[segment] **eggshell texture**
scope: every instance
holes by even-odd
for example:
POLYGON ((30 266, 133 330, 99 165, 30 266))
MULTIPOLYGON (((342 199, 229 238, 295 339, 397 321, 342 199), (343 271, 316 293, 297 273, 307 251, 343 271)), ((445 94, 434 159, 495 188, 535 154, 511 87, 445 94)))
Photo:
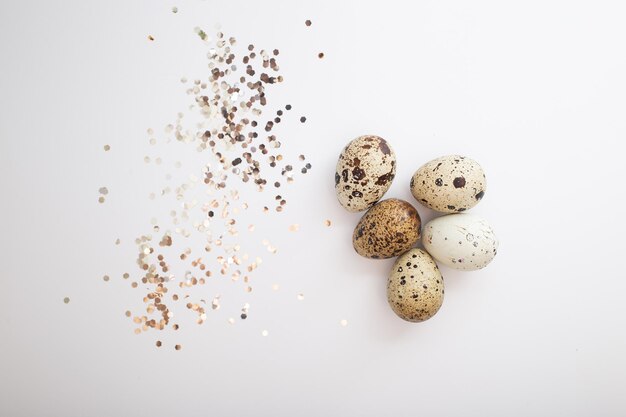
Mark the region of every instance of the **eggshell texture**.
POLYGON ((381 199, 390 186, 395 176, 396 168, 396 156, 392 149, 384 139, 377 136, 369 135, 359 137, 351 141, 343 150, 339 157, 335 175, 335 188, 338 200, 343 207, 349 211, 356 212, 368 209, 381 199))
POLYGON ((353 245, 357 253, 364 257, 377 259, 394 257, 413 247, 419 241, 421 230, 421 220, 417 211, 412 205, 405 201, 397 199, 387 199, 376 204, 362 216, 353 233, 353 245))
POLYGON ((465 271, 481 269, 488 265, 496 255, 498 247, 498 241, 490 225, 481 217, 471 214, 451 214, 434 219, 425 225, 423 243, 425 249, 439 262, 452 268, 465 271))
POLYGON ((422 249, 412 249, 399 257, 396 261, 389 276, 387 287, 387 298, 390 306, 399 317, 409 322, 421 322, 427 320, 437 313, 442 304, 444 296, 444 282, 441 273, 432 257, 422 249))
POLYGON ((418 169, 413 176, 410 183, 411 192, 418 202, 436 211, 447 213, 463 212, 472 208, 482 199, 486 190, 486 178, 481 166, 475 161, 469 158, 457 155, 451 155, 438 158, 427 163, 418 169))

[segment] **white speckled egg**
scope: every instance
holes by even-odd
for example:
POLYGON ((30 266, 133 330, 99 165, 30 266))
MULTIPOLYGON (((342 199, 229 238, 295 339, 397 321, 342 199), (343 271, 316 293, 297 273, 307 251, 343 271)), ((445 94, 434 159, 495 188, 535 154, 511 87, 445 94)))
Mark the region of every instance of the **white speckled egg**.
POLYGON ((468 210, 475 206, 483 197, 486 190, 486 178, 481 166, 475 161, 469 158, 457 155, 449 155, 438 158, 427 163, 418 169, 413 176, 410 183, 411 192, 418 202, 436 211, 447 213, 456 213, 468 210))
POLYGON ((350 142, 340 154, 335 173, 335 188, 338 200, 343 207, 349 211, 356 212, 368 209, 381 199, 390 186, 395 176, 396 168, 396 156, 389 144, 384 139, 377 136, 369 135, 358 137, 350 142))
POLYGON ((423 246, 436 260, 445 265, 455 269, 468 271, 481 269, 488 265, 496 255, 498 247, 498 241, 490 225, 481 217, 471 214, 452 214, 433 219, 425 225, 423 231, 423 246))
POLYGON ((421 322, 427 320, 436 314, 443 302, 444 294, 444 283, 442 275, 432 257, 422 249, 411 249, 397 258, 389 277, 387 287, 387 299, 393 311, 402 319, 412 322, 421 322))

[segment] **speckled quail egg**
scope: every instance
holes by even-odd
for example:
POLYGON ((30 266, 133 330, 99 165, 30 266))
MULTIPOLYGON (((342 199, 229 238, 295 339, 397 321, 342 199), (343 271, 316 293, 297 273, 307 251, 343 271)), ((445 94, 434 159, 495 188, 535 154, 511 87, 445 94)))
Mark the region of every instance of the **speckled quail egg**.
POLYGON ((457 155, 449 155, 432 160, 418 169, 413 176, 410 183, 411 192, 418 202, 436 211, 447 213, 456 213, 468 210, 475 206, 484 196, 486 189, 486 179, 482 167, 475 161, 469 158, 457 155))
POLYGON ((444 281, 441 273, 432 257, 422 249, 412 249, 398 257, 389 276, 387 286, 387 298, 390 306, 399 317, 409 322, 421 322, 427 320, 436 314, 442 304, 444 296, 444 281))
POLYGON ((424 227, 423 246, 440 263, 455 269, 468 271, 481 269, 488 265, 496 255, 498 247, 498 241, 491 226, 482 218, 476 215, 463 213, 443 216, 430 221, 424 227))
POLYGON ((376 204, 362 216, 353 233, 353 245, 357 253, 364 257, 377 259, 394 257, 413 247, 419 241, 421 230, 421 220, 417 211, 412 205, 405 201, 397 199, 387 199, 376 204))
POLYGON ((336 168, 335 179, 335 190, 340 204, 350 212, 356 212, 368 209, 381 199, 390 186, 395 176, 396 168, 396 155, 386 140, 378 136, 366 135, 352 140, 341 152, 336 168))

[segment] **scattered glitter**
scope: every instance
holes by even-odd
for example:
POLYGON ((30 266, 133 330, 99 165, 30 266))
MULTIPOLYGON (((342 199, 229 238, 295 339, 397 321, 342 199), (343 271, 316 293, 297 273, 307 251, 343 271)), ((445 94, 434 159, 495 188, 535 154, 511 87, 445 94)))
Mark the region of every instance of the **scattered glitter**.
POLYGON ((264 336, 265 337, 269 335, 269 332, 267 330, 263 330, 261 333, 263 337, 264 336))
POLYGON ((109 281, 110 277, 108 275, 104 275, 103 278, 104 281, 107 282, 109 281))
POLYGON ((348 321, 344 319, 343 318, 340 322, 341 326, 346 327, 348 325, 348 321))
POLYGON ((148 40, 153 41, 156 39, 151 35, 148 35, 148 40))
POLYGON ((332 223, 331 224, 331 220, 327 219, 326 221, 325 219, 325 225, 326 227, 330 227, 332 223))
POLYGON ((322 52, 318 53, 318 58, 322 59, 323 57, 324 59, 324 54, 325 53, 322 52))
MULTIPOLYGON (((199 27, 194 32, 207 43, 208 73, 204 79, 179 79, 191 100, 187 108, 193 113, 191 118, 180 112, 162 129, 163 139, 151 128, 147 130, 152 156, 143 156, 145 163, 156 163, 150 169, 171 169, 168 160, 157 155, 170 156, 171 150, 164 147, 171 143, 187 144, 198 152, 204 152, 201 165, 193 166, 179 182, 168 171, 156 173, 156 177, 171 181, 152 190, 148 198, 172 202, 160 221, 152 217, 149 232, 136 238, 136 263, 140 273, 135 275, 131 287, 140 289, 144 305, 140 314, 133 317, 137 333, 153 330, 179 329, 179 325, 172 323, 175 308, 181 305, 189 311, 198 325, 207 321, 208 310, 218 310, 221 306, 220 294, 211 299, 196 298, 206 296, 206 288, 215 277, 223 277, 248 293, 252 293, 254 274, 263 260, 254 254, 248 255, 236 239, 247 226, 239 218, 240 210, 263 208, 264 213, 286 211, 288 186, 303 172, 310 169, 310 165, 296 166, 291 156, 282 152, 278 125, 290 119, 291 104, 270 103, 270 91, 274 85, 283 82, 278 61, 279 49, 261 49, 252 44, 245 44, 241 53, 235 39, 218 32, 213 40, 199 27), (250 200, 247 191, 260 192, 272 189, 265 200, 254 206, 240 200, 250 200), (197 236, 204 243, 199 247, 185 247, 197 236), (234 189, 240 182, 244 190, 234 189), (168 294, 173 289, 179 294, 168 294), (279 188, 282 195, 275 195, 279 188)), ((241 308, 240 319, 247 320, 251 306, 247 303, 241 308)), ((264 247, 273 254, 277 253, 277 248, 264 239, 264 247)), ((183 167, 181 161, 172 161, 176 169, 183 167)), ((292 156, 304 162, 307 157, 296 154, 292 156)), ((293 224, 288 230, 299 231, 299 225, 293 224)), ((253 232, 256 226, 249 224, 248 231, 253 232)), ((234 324, 232 316, 227 323, 234 324)), ((126 272, 124 280, 131 276, 126 272)), ((277 283, 271 287, 278 290, 277 283)))
POLYGON ((299 229, 299 224, 293 224, 289 226, 289 231, 293 232, 297 232, 299 229))
POLYGON ((312 23, 311 20, 307 20, 306 19, 305 24, 307 27, 311 26, 312 23))
POLYGON ((70 302, 70 298, 69 297, 65 297, 63 300, 64 303, 67 304, 70 302))
POLYGON ((297 295, 297 299, 300 301, 304 300, 304 294, 301 293, 297 295))
POLYGON ((178 345, 175 345, 175 350, 176 350, 178 351, 182 349, 182 346, 180 344, 176 344, 178 345))
POLYGON ((108 145, 104 145, 104 147, 103 147, 105 152, 109 151, 111 149, 110 145, 106 144, 108 145))

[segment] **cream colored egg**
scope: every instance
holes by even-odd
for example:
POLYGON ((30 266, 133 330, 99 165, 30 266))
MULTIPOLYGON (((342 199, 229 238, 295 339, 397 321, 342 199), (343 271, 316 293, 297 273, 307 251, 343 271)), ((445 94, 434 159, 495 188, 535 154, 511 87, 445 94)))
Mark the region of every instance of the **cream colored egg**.
POLYGON ((484 218, 471 214, 451 214, 434 219, 426 224, 423 231, 423 244, 425 249, 440 263, 455 269, 468 271, 481 269, 488 265, 496 255, 498 247, 498 241, 492 228, 484 218))
POLYGON ((349 211, 356 212, 368 209, 381 199, 389 188, 395 176, 396 168, 396 156, 387 141, 377 136, 369 135, 358 137, 350 142, 341 153, 336 167, 335 180, 335 188, 337 197, 341 205, 349 211))
POLYGON ((486 179, 482 167, 475 161, 469 158, 458 155, 449 155, 438 158, 427 163, 418 169, 413 176, 410 183, 411 191, 416 200, 427 207, 440 212, 449 213, 456 213, 463 212, 472 208, 483 198, 486 190, 486 179))
POLYGON ((412 322, 422 322, 434 316, 442 305, 444 296, 444 284, 443 277, 432 257, 422 249, 411 249, 398 257, 389 276, 387 287, 387 299, 393 311, 402 319, 412 322))

